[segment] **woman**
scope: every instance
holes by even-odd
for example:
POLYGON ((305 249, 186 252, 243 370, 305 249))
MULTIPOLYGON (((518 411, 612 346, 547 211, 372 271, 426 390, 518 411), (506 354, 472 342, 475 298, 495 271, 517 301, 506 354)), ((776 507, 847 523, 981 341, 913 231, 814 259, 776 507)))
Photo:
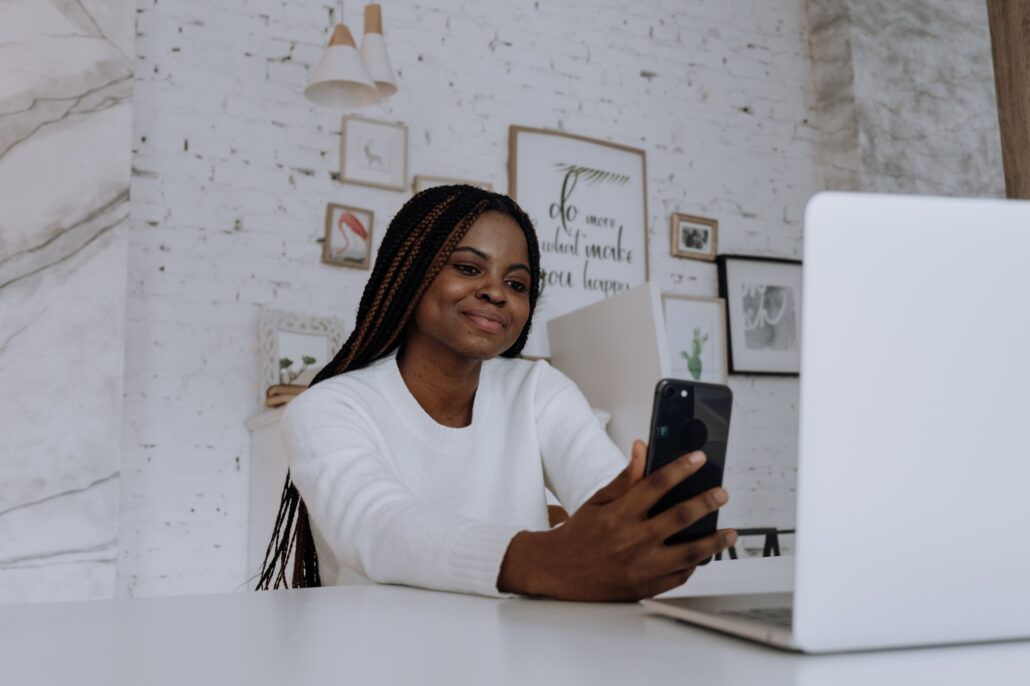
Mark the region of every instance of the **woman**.
POLYGON ((725 492, 717 488, 649 520, 645 515, 662 494, 700 468, 705 456, 693 452, 644 480, 645 445, 637 441, 629 466, 599 425, 576 385, 545 363, 514 359, 524 347, 539 294, 539 249, 531 221, 510 198, 465 185, 431 188, 414 196, 391 222, 360 304, 354 331, 337 355, 283 414, 282 433, 291 468, 258 588, 286 586, 286 565, 294 556, 293 586, 376 581, 487 595, 518 593, 574 600, 636 600, 683 584, 698 562, 735 543, 735 532, 725 530, 690 544, 664 546, 664 539, 726 502, 725 492), (575 514, 560 527, 548 529, 545 485, 575 514))

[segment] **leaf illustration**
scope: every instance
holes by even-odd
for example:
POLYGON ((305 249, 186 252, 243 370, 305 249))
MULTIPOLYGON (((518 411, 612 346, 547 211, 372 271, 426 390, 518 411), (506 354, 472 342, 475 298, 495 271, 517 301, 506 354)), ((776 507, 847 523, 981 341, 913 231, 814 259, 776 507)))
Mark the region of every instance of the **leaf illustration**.
POLYGON ((593 168, 563 163, 559 162, 554 165, 564 174, 572 173, 578 177, 583 179, 589 183, 608 182, 614 183, 618 185, 623 185, 629 181, 629 175, 621 174, 593 168))

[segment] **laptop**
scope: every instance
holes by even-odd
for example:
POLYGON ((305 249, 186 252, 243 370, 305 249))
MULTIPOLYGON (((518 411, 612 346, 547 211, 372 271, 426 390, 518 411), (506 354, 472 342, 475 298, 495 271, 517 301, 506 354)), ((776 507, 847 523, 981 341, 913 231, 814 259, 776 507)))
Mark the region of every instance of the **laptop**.
POLYGON ((788 649, 816 653, 1030 638, 1030 227, 1030 202, 832 193, 822 193, 812 198, 805 212, 800 394, 800 426, 793 594, 671 598, 643 601, 649 611, 788 649))

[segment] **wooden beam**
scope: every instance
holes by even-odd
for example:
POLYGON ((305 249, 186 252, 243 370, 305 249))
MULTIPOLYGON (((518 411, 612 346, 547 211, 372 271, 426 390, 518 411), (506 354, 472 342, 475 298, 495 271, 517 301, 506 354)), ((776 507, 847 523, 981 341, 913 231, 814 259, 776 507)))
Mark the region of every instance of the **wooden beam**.
POLYGON ((1009 198, 1030 199, 1030 0, 986 0, 991 36, 1006 191, 1009 198))

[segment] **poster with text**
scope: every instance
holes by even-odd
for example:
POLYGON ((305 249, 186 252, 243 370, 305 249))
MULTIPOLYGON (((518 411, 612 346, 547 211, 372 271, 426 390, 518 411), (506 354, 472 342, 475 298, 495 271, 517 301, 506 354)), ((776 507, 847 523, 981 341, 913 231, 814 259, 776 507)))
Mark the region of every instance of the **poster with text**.
POLYGON ((642 150, 564 133, 512 126, 509 133, 509 192, 533 221, 541 247, 541 294, 534 317, 532 330, 523 354, 532 357, 549 357, 546 324, 549 320, 647 282, 648 278, 646 184, 645 154, 642 150))

